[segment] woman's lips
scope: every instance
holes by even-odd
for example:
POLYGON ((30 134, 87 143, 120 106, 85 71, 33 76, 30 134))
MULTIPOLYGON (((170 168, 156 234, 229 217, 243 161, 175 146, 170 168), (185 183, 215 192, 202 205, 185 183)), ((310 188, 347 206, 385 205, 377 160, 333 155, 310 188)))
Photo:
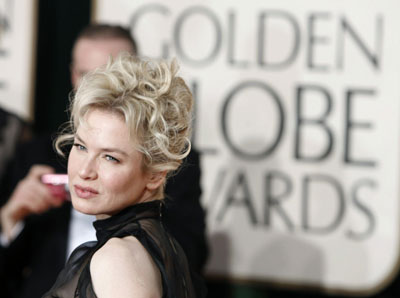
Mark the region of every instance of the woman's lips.
POLYGON ((98 195, 98 192, 95 190, 89 187, 85 187, 77 185, 74 185, 75 194, 79 197, 82 198, 86 199, 94 197, 98 195))

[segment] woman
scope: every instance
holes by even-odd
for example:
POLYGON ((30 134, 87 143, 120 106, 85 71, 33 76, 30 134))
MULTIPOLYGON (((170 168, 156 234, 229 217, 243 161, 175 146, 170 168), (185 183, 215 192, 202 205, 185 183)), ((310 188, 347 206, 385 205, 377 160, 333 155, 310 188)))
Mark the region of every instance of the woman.
POLYGON ((142 61, 127 55, 122 55, 106 66, 86 75, 78 89, 72 104, 70 125, 73 133, 61 136, 55 145, 60 153, 63 145, 73 142, 68 162, 69 187, 74 208, 83 213, 96 215, 97 220, 94 224, 98 241, 83 244, 74 251, 53 287, 44 297, 196 297, 184 252, 163 228, 160 211, 165 181, 168 174, 177 169, 190 150, 189 139, 192 103, 192 95, 183 80, 176 75, 177 67, 175 63, 142 61))

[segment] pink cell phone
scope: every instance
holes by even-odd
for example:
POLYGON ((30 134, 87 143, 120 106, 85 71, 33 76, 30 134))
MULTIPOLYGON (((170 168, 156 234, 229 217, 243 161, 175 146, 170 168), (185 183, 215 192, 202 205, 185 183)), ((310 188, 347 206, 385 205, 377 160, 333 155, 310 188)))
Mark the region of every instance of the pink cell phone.
POLYGON ((41 176, 41 181, 48 186, 53 196, 57 197, 63 200, 68 200, 70 197, 68 183, 68 175, 66 174, 46 174, 41 176))

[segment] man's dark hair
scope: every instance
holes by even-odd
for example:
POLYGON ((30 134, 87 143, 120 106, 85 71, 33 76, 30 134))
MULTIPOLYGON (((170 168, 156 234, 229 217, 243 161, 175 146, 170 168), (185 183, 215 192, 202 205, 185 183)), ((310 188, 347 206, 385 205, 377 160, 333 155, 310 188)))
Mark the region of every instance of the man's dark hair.
POLYGON ((127 41, 132 45, 133 53, 135 55, 137 55, 137 45, 128 28, 123 27, 119 25, 99 24, 90 24, 83 29, 79 34, 76 39, 75 43, 83 38, 92 39, 123 39, 127 41))

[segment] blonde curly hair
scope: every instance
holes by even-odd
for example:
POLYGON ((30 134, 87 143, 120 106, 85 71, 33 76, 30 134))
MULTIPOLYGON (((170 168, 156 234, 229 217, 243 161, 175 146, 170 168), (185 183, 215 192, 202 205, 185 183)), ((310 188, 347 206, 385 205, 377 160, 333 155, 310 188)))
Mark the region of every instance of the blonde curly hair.
POLYGON ((192 94, 182 78, 177 76, 178 66, 175 60, 171 62, 144 59, 140 59, 124 52, 114 60, 110 59, 107 65, 86 74, 82 80, 71 103, 70 110, 71 115, 68 127, 70 133, 64 133, 58 137, 55 144, 57 150, 61 155, 63 146, 72 142, 78 127, 85 124, 85 117, 89 111, 96 109, 106 110, 122 116, 130 131, 130 135, 138 145, 137 149, 143 154, 143 167, 145 171, 170 173, 178 168, 184 159, 189 153, 191 147, 190 140, 193 99, 192 94))

